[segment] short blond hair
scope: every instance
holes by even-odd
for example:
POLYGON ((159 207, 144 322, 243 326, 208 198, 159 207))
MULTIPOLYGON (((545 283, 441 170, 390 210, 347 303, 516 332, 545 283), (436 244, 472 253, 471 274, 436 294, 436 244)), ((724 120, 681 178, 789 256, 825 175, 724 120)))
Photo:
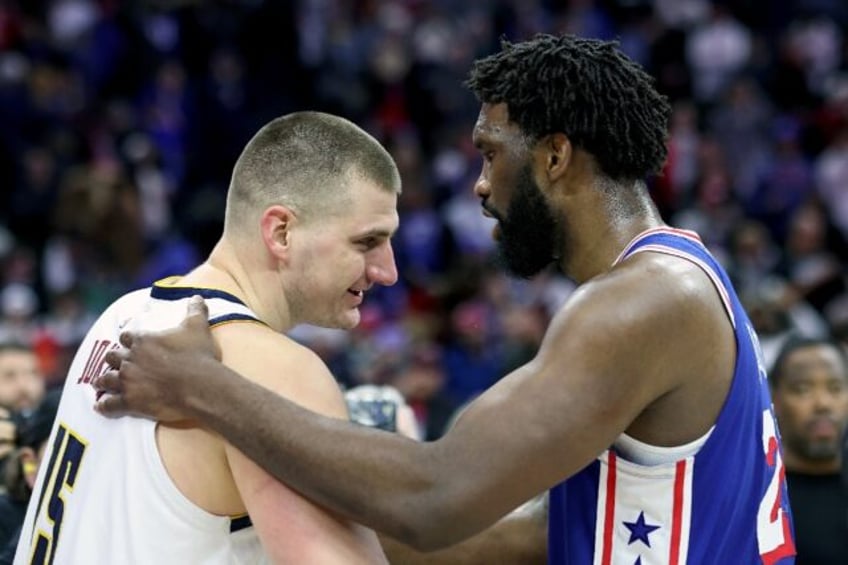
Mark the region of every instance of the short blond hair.
POLYGON ((349 186, 352 178, 363 178, 388 191, 400 193, 400 176, 394 160, 379 142, 355 124, 341 117, 318 112, 297 112, 274 119, 259 130, 245 147, 235 165, 228 193, 224 226, 225 232, 241 229, 257 213, 274 204, 281 204, 291 208, 303 222, 345 210, 345 203, 350 201, 349 186))

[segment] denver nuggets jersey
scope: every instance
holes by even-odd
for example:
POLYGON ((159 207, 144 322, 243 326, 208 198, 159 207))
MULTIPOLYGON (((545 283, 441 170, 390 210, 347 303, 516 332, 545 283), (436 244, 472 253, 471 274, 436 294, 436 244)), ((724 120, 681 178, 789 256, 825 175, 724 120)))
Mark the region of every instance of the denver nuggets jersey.
POLYGON ((252 526, 235 532, 241 521, 208 513, 188 500, 172 482, 160 458, 155 437, 156 422, 135 418, 107 419, 94 412, 95 392, 89 382, 108 368, 103 359, 107 351, 119 346, 119 333, 125 329, 161 329, 176 326, 185 315, 189 296, 200 293, 207 301, 212 325, 235 321, 259 322, 254 314, 237 298, 221 291, 159 285, 129 293, 112 304, 93 325, 76 354, 67 377, 57 415, 22 529, 14 564, 158 565, 215 564, 253 564, 265 561, 252 526))
POLYGON ((697 450, 673 462, 655 465, 642 465, 626 460, 620 449, 612 446, 580 472, 550 491, 549 522, 549 563, 559 565, 615 565, 794 564, 793 532, 778 433, 772 410, 766 372, 755 333, 725 273, 693 232, 661 228, 642 233, 622 252, 618 262, 637 252, 650 251, 670 254, 694 262, 710 276, 719 293, 733 325, 737 348, 737 358, 732 383, 715 425, 697 450))

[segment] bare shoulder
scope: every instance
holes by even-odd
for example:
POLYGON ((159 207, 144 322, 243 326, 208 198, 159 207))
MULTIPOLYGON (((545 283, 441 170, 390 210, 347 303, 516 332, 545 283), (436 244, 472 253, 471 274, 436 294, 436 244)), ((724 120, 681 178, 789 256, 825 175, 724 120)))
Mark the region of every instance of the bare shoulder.
POLYGON ((640 253, 610 271, 582 285, 554 318, 539 354, 572 366, 580 364, 588 374, 614 376, 613 382, 623 384, 630 380, 647 395, 643 400, 646 404, 686 383, 693 368, 702 367, 712 352, 725 350, 732 333, 718 293, 709 278, 700 267, 684 259, 655 253, 640 253))
POLYGON ((603 376, 590 384, 609 398, 615 398, 622 388, 637 397, 640 407, 627 431, 642 440, 659 445, 677 445, 698 437, 714 423, 729 389, 735 363, 735 341, 732 326, 716 286, 699 266, 687 260, 657 253, 640 253, 608 273, 584 285, 565 306, 551 326, 551 355, 561 355, 564 363, 580 362, 587 373, 603 376))
POLYGON ((310 409, 330 415, 346 417, 347 413, 341 392, 333 376, 326 365, 316 353, 285 335, 274 331, 264 325, 255 323, 231 323, 214 328, 214 335, 221 349, 222 362, 247 378, 310 409))
POLYGON ((711 319, 726 320, 716 288, 702 269, 690 261, 673 256, 656 253, 640 253, 606 273, 582 285, 562 310, 562 316, 569 319, 576 317, 587 323, 598 325, 616 333, 631 331, 642 334, 649 324, 653 333, 668 331, 674 332, 701 327, 704 322, 711 319))

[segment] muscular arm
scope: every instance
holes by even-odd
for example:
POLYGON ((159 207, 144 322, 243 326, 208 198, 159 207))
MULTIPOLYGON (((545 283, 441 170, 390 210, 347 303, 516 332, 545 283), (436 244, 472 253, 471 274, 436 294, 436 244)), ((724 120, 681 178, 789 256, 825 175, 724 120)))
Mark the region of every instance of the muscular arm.
POLYGON ((202 327, 169 337, 135 334, 127 340, 132 350, 112 355, 112 362, 121 363, 120 373, 107 373, 99 385, 123 394, 101 400, 100 410, 107 413, 134 412, 161 418, 187 413, 211 427, 278 478, 320 504, 421 550, 445 547, 476 534, 525 501, 581 469, 616 439, 651 402, 680 385, 664 367, 689 367, 698 362, 691 345, 705 329, 698 309, 685 302, 691 297, 670 279, 615 277, 582 287, 555 318, 535 359, 502 379, 468 407, 454 427, 442 439, 428 444, 316 415, 249 383, 215 361, 207 348, 185 347, 186 341, 202 339, 202 327), (204 386, 193 386, 202 375, 204 386))
POLYGON ((528 565, 544 565, 547 561, 547 495, 540 495, 509 514, 485 530, 466 540, 443 550, 426 553, 417 551, 386 536, 381 536, 380 541, 391 563, 399 565, 489 565, 497 563, 506 563, 528 565))

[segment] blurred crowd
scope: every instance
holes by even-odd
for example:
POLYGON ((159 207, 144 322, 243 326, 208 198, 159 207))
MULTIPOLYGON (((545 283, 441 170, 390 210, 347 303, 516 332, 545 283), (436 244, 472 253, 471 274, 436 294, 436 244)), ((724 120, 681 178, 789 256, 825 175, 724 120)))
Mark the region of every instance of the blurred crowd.
POLYGON ((835 336, 848 344, 848 5, 843 0, 721 1, 697 0, 291 0, 0 0, 0 342, 23 343, 34 351, 48 389, 62 383, 70 356, 99 311, 123 292, 189 269, 207 254, 219 236, 230 170, 246 141, 267 120, 290 111, 312 109, 340 114, 363 126, 388 147, 402 171, 401 226, 394 243, 401 279, 397 285, 368 294, 360 326, 349 333, 301 326, 292 335, 320 352, 343 385, 392 385, 406 397, 424 438, 437 438, 458 407, 534 354, 550 316, 574 288, 572 283, 553 271, 529 281, 508 279, 493 262, 491 227, 471 189, 481 165, 470 135, 479 105, 462 84, 472 61, 495 50, 501 38, 518 40, 540 31, 620 40, 621 48, 656 77, 659 88, 674 104, 665 174, 651 182, 652 192, 669 224, 696 230, 728 269, 754 321, 770 364, 788 335, 835 336))

